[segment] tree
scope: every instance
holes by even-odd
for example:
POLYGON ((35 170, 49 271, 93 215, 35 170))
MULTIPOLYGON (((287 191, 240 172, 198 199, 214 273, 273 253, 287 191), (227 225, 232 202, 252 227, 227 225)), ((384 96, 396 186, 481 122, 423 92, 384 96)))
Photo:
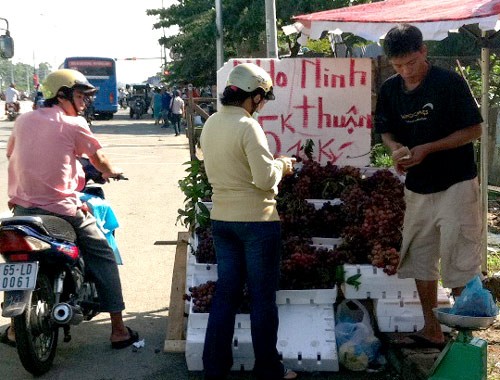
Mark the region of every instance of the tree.
MULTIPOLYGON (((192 83, 196 86, 216 83, 216 31, 214 0, 183 0, 178 3, 167 8, 146 10, 147 15, 158 16, 160 20, 152 26, 156 29, 166 28, 177 25, 179 29, 179 34, 173 36, 162 38, 158 42, 171 51, 171 55, 175 58, 169 69, 168 81, 172 83, 192 83)), ((239 57, 266 57, 266 47, 265 0, 222 0, 223 18, 224 60, 239 57)), ((276 0, 277 23, 279 27, 293 22, 292 16, 300 14, 348 6, 350 4, 367 3, 371 0, 299 0, 295 1, 283 0, 276 0)), ((301 46, 297 42, 297 36, 286 37, 279 30, 278 35, 280 53, 284 54, 290 50, 292 56, 296 56, 301 46)))
MULTIPOLYGON (((11 60, 2 59, 0 62, 0 68, 1 86, 0 91, 2 91, 13 82, 15 83, 18 90, 27 91, 28 87, 31 92, 34 88, 33 83, 33 75, 35 71, 34 67, 28 64, 20 63, 13 64, 11 60)), ((40 83, 48 74, 52 70, 50 64, 45 62, 39 64, 38 74, 40 83)))

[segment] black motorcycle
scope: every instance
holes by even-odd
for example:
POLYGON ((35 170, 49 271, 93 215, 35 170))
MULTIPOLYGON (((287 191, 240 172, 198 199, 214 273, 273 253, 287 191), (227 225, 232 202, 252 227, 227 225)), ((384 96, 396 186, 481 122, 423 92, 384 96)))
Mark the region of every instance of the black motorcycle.
MULTIPOLYGON (((76 325, 85 320, 90 320, 98 314, 99 306, 99 298, 93 280, 86 275, 85 264, 80 254, 74 230, 70 223, 59 217, 43 215, 19 216, 0 219, 0 253, 5 261, 0 267, 0 291, 4 291, 4 301, 2 305, 2 317, 13 318, 17 349, 20 360, 25 369, 36 376, 46 373, 52 365, 57 348, 59 328, 63 327, 65 343, 71 340, 70 325, 76 325)), ((105 182, 97 171, 88 175, 88 179, 93 176, 96 182, 105 182)), ((127 179, 123 177, 116 179, 127 179)))
POLYGON ((132 118, 139 119, 143 117, 141 116, 147 112, 147 107, 145 99, 141 97, 134 97, 129 103, 130 109, 129 114, 131 119, 132 118))
POLYGON ((7 119, 10 121, 14 121, 17 117, 19 114, 18 110, 18 106, 14 103, 7 103, 6 105, 6 109, 7 119))

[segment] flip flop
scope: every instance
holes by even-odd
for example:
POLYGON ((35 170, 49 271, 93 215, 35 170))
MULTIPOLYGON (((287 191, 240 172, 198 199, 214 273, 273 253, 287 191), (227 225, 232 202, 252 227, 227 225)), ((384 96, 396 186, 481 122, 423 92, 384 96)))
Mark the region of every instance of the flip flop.
POLYGON ((446 341, 440 342, 434 342, 426 338, 422 335, 418 334, 411 334, 407 336, 414 341, 417 346, 417 347, 426 348, 435 348, 441 350, 445 347, 447 343, 446 341))
POLYGON ((16 347, 16 342, 9 339, 8 334, 8 332, 11 327, 9 325, 1 335, 0 333, 0 343, 2 343, 12 347, 16 347))
POLYGON ((283 379, 288 380, 293 380, 297 378, 297 373, 291 370, 286 368, 284 371, 283 378, 283 379))
POLYGON ((111 343, 112 349, 122 349, 127 347, 131 345, 139 340, 139 336, 138 332, 134 331, 128 327, 126 327, 129 333, 130 337, 126 340, 114 342, 111 343))

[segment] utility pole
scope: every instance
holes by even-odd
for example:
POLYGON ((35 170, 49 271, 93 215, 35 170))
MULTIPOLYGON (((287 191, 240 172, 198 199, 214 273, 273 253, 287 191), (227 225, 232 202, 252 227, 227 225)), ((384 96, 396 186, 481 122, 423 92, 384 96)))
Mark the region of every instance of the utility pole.
POLYGON ((224 63, 224 51, 223 32, 222 9, 222 0, 215 0, 216 20, 216 27, 217 31, 216 44, 217 65, 216 70, 220 69, 224 63))
POLYGON ((276 13, 275 0, 265 0, 266 27, 267 45, 267 58, 278 58, 277 34, 276 19, 276 13))

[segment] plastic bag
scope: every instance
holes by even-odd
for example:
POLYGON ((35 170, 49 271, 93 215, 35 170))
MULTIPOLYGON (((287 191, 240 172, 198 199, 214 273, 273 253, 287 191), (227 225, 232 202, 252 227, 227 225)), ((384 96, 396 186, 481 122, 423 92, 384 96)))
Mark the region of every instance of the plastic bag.
POLYGON ((367 369, 372 364, 379 362, 380 354, 381 342, 374 334, 370 321, 370 317, 368 312, 364 306, 357 300, 345 300, 338 305, 336 315, 336 325, 335 329, 337 345, 339 354, 339 362, 348 369, 354 371, 362 371, 367 369), (349 308, 349 303, 356 305, 355 309, 349 308))
POLYGON ((490 291, 484 288, 479 275, 470 280, 467 284, 459 297, 456 298, 455 303, 449 312, 451 314, 476 317, 492 317, 497 315, 499 310, 490 291))

